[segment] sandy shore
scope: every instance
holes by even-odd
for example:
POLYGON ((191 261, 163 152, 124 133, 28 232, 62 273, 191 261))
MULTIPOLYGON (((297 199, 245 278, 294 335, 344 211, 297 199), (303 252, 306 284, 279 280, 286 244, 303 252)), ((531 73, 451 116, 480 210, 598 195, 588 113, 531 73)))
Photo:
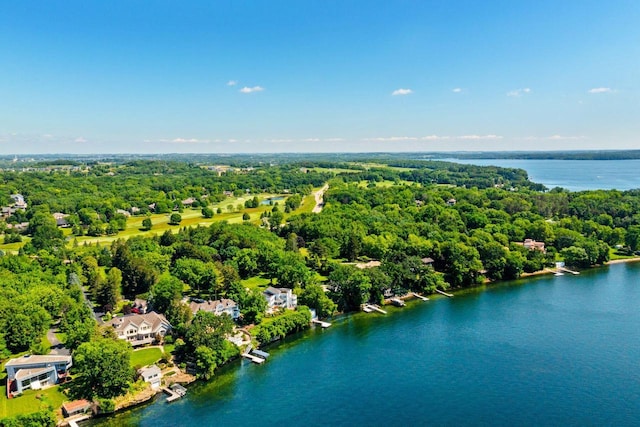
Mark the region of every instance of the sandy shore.
POLYGON ((613 260, 606 263, 604 264, 606 265, 615 264, 628 263, 632 262, 636 262, 640 261, 640 257, 632 257, 634 258, 629 258, 613 260))

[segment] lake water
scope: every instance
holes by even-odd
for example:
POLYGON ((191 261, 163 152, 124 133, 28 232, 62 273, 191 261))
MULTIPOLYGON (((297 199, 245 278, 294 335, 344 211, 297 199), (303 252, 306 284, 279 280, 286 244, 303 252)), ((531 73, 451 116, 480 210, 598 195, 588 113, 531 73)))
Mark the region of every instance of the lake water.
POLYGON ((531 160, 509 159, 446 159, 447 161, 484 166, 490 165, 495 166, 525 169, 528 173, 531 181, 543 184, 548 188, 562 187, 572 191, 578 191, 600 189, 611 189, 626 190, 640 188, 640 160, 531 160))
POLYGON ((466 291, 450 299, 442 298, 410 302, 406 308, 389 308, 389 315, 359 313, 337 319, 329 329, 312 329, 269 348, 272 355, 261 367, 244 361, 225 367, 214 380, 190 387, 186 398, 168 405, 162 400, 93 424, 101 426, 247 426, 296 425, 312 426, 477 425, 639 425, 640 417, 640 263, 614 265, 573 276, 543 276, 466 291))

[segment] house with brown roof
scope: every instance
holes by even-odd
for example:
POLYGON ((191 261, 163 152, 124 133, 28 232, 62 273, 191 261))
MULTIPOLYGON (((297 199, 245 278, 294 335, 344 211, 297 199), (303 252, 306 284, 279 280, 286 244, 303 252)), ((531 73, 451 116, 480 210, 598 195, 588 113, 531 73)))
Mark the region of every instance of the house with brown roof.
POLYGON ((192 300, 189 305, 191 310, 194 315, 199 311, 211 312, 217 315, 228 314, 232 319, 237 320, 240 315, 240 310, 238 304, 234 301, 230 299, 224 299, 223 299, 211 301, 212 300, 201 302, 192 300))
POLYGON ((29 389, 39 389, 57 384, 61 379, 65 377, 69 369, 72 365, 72 357, 64 355, 25 355, 25 356, 9 360, 5 365, 7 376, 7 394, 9 397, 29 389))
POLYGON ((546 252, 545 246, 545 242, 539 242, 532 239, 525 239, 523 243, 521 243, 524 247, 530 250, 538 250, 542 252, 546 252))
POLYGON ((80 414, 83 414, 91 411, 92 403, 84 399, 76 400, 70 402, 66 402, 62 404, 62 411, 65 418, 80 414))
POLYGON ((157 313, 153 311, 145 314, 133 314, 121 317, 116 317, 107 323, 114 327, 116 334, 119 339, 127 340, 134 347, 153 343, 158 335, 163 336, 171 330, 172 326, 163 315, 157 313))

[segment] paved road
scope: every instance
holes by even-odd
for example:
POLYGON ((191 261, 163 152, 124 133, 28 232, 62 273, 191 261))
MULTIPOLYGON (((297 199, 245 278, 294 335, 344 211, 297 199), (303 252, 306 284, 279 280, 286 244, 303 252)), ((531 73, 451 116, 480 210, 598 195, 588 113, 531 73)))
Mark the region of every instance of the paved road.
POLYGON ((322 212, 321 211, 324 206, 323 198, 323 194, 327 191, 329 187, 326 183, 322 188, 315 193, 315 197, 316 205, 311 212, 316 213, 322 212))
POLYGON ((70 351, 66 348, 64 346, 59 340, 55 334, 58 326, 54 326, 47 331, 47 339, 51 345, 50 354, 59 355, 69 355, 70 351))

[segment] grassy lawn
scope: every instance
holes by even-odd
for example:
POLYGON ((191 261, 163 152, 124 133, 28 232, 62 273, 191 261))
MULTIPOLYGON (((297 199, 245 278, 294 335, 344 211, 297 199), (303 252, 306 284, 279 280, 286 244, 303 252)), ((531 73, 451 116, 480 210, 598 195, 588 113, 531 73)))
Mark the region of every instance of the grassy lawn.
POLYGON ((173 352, 175 348, 175 344, 164 344, 163 346, 165 353, 169 354, 173 354, 173 352))
POLYGON ((636 258, 638 256, 633 255, 629 255, 619 254, 616 248, 610 248, 609 255, 610 255, 610 259, 611 261, 615 260, 626 259, 636 258))
POLYGON ((145 366, 153 364, 159 360, 162 356, 162 353, 160 349, 156 347, 146 348, 138 350, 132 352, 130 363, 131 367, 141 366, 145 366))
POLYGON ((9 400, 6 396, 6 385, 0 386, 0 418, 4 417, 30 413, 52 406, 54 410, 59 409, 63 402, 70 399, 62 393, 59 386, 55 386, 41 390, 27 390, 22 395, 9 400))
POLYGON ((270 283, 270 279, 262 277, 257 276, 244 280, 240 281, 244 287, 251 289, 257 289, 262 290, 268 287, 270 283))

